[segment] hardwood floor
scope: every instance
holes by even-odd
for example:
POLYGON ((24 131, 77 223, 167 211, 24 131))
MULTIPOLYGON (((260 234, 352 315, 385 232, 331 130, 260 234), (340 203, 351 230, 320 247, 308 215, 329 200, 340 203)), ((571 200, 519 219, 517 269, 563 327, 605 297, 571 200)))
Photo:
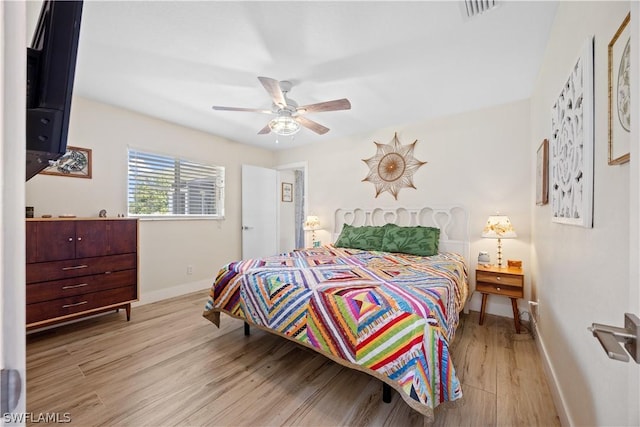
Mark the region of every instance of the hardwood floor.
MULTIPOLYGON (((382 403, 382 383, 366 374, 345 368, 314 352, 281 338, 254 328, 250 337, 243 336, 243 323, 222 314, 220 330, 201 316, 206 298, 206 291, 134 308, 129 323, 122 311, 27 336, 27 411, 33 414, 48 413, 69 414, 72 425, 85 426, 272 426, 279 425, 314 426, 402 426, 423 425, 424 418, 412 409, 393 391, 391 404, 382 403)), ((483 326, 478 325, 478 312, 464 316, 451 349, 453 360, 463 387, 464 398, 452 404, 442 405, 436 410, 434 426, 482 425, 489 426, 553 426, 559 424, 533 339, 528 333, 515 334, 512 319, 487 315, 483 326)), ((47 425, 40 422, 28 425, 47 425)))

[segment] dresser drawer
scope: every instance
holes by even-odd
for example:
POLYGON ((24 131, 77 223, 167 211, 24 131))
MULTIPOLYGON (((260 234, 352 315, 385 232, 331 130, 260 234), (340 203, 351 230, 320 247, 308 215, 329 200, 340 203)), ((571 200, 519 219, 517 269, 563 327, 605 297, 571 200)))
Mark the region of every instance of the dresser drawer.
POLYGON ((477 281, 476 286, 476 291, 484 293, 488 293, 505 296, 512 298, 523 298, 523 288, 520 286, 512 286, 501 284, 486 283, 477 281))
POLYGON ((137 256, 135 253, 91 258, 82 258, 70 260, 26 264, 26 283, 32 283, 41 282, 103 273, 109 271, 115 271, 135 269, 137 265, 137 256))
POLYGON ((482 282, 493 283, 499 285, 517 286, 522 287, 523 285, 523 276, 519 276, 499 273, 476 271, 476 282, 482 282))
POLYGON ((106 273, 67 279, 29 284, 26 287, 26 300, 27 304, 31 304, 56 299, 95 292, 103 290, 136 285, 137 277, 137 270, 124 270, 111 273, 106 273))
POLYGON ((80 295, 43 302, 32 304, 27 304, 26 309, 26 321, 27 325, 38 322, 76 314, 116 304, 129 302, 137 299, 137 291, 136 286, 131 286, 120 288, 112 289, 80 295))

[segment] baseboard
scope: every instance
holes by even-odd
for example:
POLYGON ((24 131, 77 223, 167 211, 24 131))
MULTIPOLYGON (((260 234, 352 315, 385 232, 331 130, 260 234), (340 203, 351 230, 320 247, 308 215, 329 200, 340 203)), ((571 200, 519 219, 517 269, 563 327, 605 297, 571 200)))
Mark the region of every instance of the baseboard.
MULTIPOLYGON (((552 398, 562 426, 570 426, 575 425, 566 410, 565 400, 560 389, 558 380, 552 365, 548 356, 544 342, 538 330, 536 330, 534 335, 537 347, 543 363, 543 368, 545 372, 549 388, 552 395, 552 398)), ((537 322, 533 322, 533 326, 537 328, 537 322)))
POLYGON ((203 295, 207 296, 207 290, 211 287, 212 283, 211 279, 201 279, 203 280, 186 283, 166 288, 156 290, 148 291, 141 289, 139 301, 132 304, 133 307, 148 304, 166 299, 175 297, 198 291, 203 291, 203 295))

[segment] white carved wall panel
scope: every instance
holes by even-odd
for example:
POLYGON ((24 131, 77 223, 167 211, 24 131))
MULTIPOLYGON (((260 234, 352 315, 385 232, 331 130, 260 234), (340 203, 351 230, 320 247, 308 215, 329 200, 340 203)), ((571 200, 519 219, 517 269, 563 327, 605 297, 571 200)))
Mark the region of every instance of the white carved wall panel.
POLYGON ((552 211, 552 221, 591 228, 593 224, 593 196, 594 104, 593 39, 591 36, 585 44, 582 53, 574 65, 569 76, 552 108, 552 131, 550 141, 550 187, 552 211))

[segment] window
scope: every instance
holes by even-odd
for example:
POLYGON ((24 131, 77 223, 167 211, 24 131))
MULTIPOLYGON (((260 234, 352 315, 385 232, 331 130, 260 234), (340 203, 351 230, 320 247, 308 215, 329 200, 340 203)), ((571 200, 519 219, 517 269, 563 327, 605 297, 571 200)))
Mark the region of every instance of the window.
POLYGON ((204 164, 173 157, 134 150, 130 149, 128 153, 128 215, 146 217, 197 217, 224 218, 224 167, 204 164))

